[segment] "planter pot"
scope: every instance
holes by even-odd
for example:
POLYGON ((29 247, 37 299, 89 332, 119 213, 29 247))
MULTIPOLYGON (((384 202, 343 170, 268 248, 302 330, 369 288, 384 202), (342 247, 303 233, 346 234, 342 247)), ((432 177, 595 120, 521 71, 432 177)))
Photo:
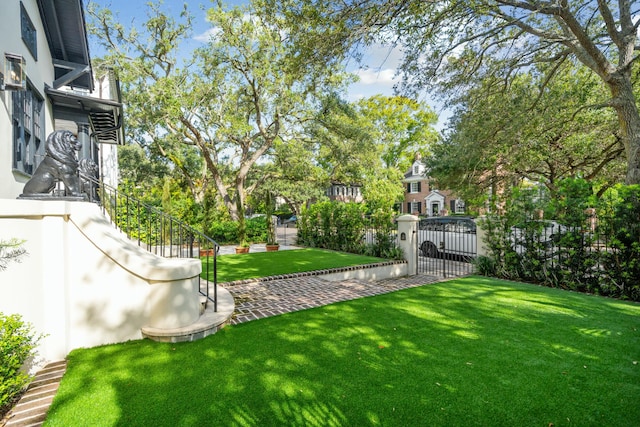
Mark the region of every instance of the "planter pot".
POLYGON ((248 247, 236 247, 235 250, 236 254, 241 254, 248 253, 250 248, 248 247))
POLYGON ((274 251, 278 251, 279 247, 279 245, 275 244, 276 245, 271 245, 267 244, 266 247, 266 251, 269 252, 274 251))
POLYGON ((210 256, 214 256, 215 254, 215 250, 213 249, 200 249, 199 252, 199 256, 201 257, 210 256))

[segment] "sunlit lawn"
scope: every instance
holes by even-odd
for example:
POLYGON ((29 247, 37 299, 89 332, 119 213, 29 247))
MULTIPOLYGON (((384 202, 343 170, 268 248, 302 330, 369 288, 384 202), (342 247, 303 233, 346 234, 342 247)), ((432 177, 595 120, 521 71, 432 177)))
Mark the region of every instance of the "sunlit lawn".
POLYGON ((73 351, 69 356, 69 366, 44 425, 53 426, 103 425, 108 426, 369 426, 626 426, 639 425, 640 409, 640 305, 542 287, 477 277, 470 277, 229 326, 211 337, 191 343, 161 344, 146 340, 73 351))
MULTIPOLYGON (((385 260, 378 258, 319 249, 308 248, 304 249, 288 250, 273 252, 252 253, 237 255, 222 255, 217 257, 218 281, 220 283, 238 280, 287 274, 366 264, 377 263, 385 260)), ((213 268, 206 269, 206 263, 203 267, 203 274, 208 273, 209 280, 213 280, 213 268)), ((209 262, 212 266, 212 257, 209 262)))

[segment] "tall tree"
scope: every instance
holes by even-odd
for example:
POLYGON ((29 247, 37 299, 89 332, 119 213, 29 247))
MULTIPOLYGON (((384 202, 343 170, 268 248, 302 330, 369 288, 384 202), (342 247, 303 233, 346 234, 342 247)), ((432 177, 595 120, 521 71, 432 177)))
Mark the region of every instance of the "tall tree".
MULTIPOLYGON (((289 17, 290 22, 304 22, 305 29, 315 22, 314 35, 323 40, 315 54, 337 59, 356 44, 380 37, 387 38, 392 31, 404 48, 403 79, 406 90, 419 89, 437 82, 440 89, 452 98, 471 83, 486 76, 499 76, 503 84, 493 87, 494 92, 507 90, 512 79, 535 64, 544 64, 544 80, 548 82, 557 76, 562 64, 567 61, 582 65, 595 74, 608 92, 608 97, 587 108, 612 108, 617 117, 620 140, 624 146, 627 163, 626 180, 627 184, 640 183, 640 116, 634 90, 638 75, 632 71, 639 58, 638 51, 639 4, 631 0, 610 1, 606 0, 575 1, 563 0, 452 0, 442 1, 406 0, 366 0, 355 2, 344 2, 340 0, 305 1, 259 0, 264 4, 289 17)), ((298 41, 302 49, 311 49, 316 41, 308 33, 298 41)))
POLYGON ((149 17, 142 31, 124 29, 108 10, 88 9, 94 20, 93 31, 108 49, 107 60, 119 69, 123 83, 129 134, 141 143, 153 146, 188 176, 190 182, 198 187, 198 197, 203 198, 209 185, 213 185, 232 219, 242 220, 245 197, 262 181, 255 179, 248 185, 248 178, 258 161, 271 154, 275 141, 294 137, 304 122, 314 115, 314 93, 329 85, 341 83, 340 70, 319 66, 307 68, 300 67, 300 58, 292 49, 279 21, 266 22, 247 8, 224 10, 220 4, 208 11, 208 18, 212 26, 212 35, 207 43, 190 55, 180 50, 180 42, 190 36, 191 17, 185 7, 177 21, 163 13, 159 4, 150 4, 149 17), (193 168, 186 167, 189 160, 182 149, 185 145, 197 149, 202 158, 199 176, 193 176, 193 168))
POLYGON ((477 82, 475 87, 468 91, 465 101, 459 105, 451 121, 451 128, 443 142, 435 147, 433 155, 427 160, 432 174, 443 186, 454 189, 469 201, 486 193, 488 188, 504 188, 525 178, 546 185, 552 194, 556 192, 558 180, 569 177, 582 177, 603 190, 616 183, 625 175, 624 148, 620 141, 615 115, 612 111, 583 108, 600 98, 604 89, 586 69, 574 68, 565 71, 551 82, 547 82, 543 91, 539 89, 544 77, 538 73, 523 74, 514 79, 507 94, 492 94, 490 87, 496 83, 494 79, 486 78, 477 82))
POLYGON ((436 113, 425 104, 403 96, 391 96, 376 95, 359 100, 355 106, 363 116, 372 132, 372 142, 381 148, 381 158, 383 166, 387 168, 395 168, 402 172, 408 170, 413 161, 416 151, 426 155, 431 152, 432 147, 439 139, 439 135, 435 128, 438 119, 436 113))
POLYGON ((335 96, 325 99, 325 107, 310 131, 318 145, 318 162, 328 174, 331 180, 346 183, 361 183, 364 198, 373 209, 380 208, 389 209, 402 198, 403 191, 402 180, 404 172, 409 168, 416 152, 430 153, 432 145, 439 139, 437 131, 433 127, 437 121, 437 115, 426 105, 404 97, 376 95, 353 103, 349 103, 335 96))

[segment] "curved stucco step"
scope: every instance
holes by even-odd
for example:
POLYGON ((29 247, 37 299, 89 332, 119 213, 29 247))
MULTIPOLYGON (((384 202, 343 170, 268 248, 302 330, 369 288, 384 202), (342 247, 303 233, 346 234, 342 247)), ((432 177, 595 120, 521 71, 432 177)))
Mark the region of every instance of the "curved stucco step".
POLYGON ((149 327, 143 327, 141 330, 143 337, 147 338, 160 342, 179 342, 194 341, 213 334, 226 325, 232 316, 235 309, 235 305, 234 300, 230 292, 218 285, 217 295, 218 301, 217 308, 217 312, 214 312, 214 304, 210 300, 203 314, 193 324, 180 328, 164 329, 149 327))

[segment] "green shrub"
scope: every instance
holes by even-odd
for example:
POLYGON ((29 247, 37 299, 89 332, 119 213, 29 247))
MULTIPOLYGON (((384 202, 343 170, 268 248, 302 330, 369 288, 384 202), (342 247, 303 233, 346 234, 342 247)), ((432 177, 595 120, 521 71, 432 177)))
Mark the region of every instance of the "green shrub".
MULTIPOLYGON (((601 199, 597 199, 591 185, 584 180, 573 178, 558 182, 558 191, 551 200, 545 200, 536 189, 516 189, 505 203, 505 212, 501 215, 491 214, 480 224, 486 232, 488 255, 495 263, 494 276, 543 284, 549 286, 640 301, 640 185, 618 185, 606 191, 601 199), (544 220, 557 220, 560 233, 547 236, 542 231, 540 212, 544 212, 544 220), (514 231, 518 229, 518 244, 514 240, 514 231)), ((476 266, 485 270, 486 265, 476 266)))
POLYGON ((475 272, 480 275, 487 276, 492 276, 496 275, 497 268, 496 267, 496 263, 494 259, 490 257, 486 256, 478 256, 473 261, 475 268, 475 272))
POLYGON ((238 243, 238 223, 231 221, 215 221, 206 224, 204 231, 206 235, 221 245, 234 243, 238 243))
POLYGON ((338 202, 319 202, 303 210, 298 220, 297 242, 301 245, 392 259, 401 259, 403 255, 401 250, 396 246, 395 226, 392 221, 393 212, 378 210, 369 216, 365 215, 366 206, 362 204, 338 202))
POLYGON ((257 217, 246 220, 246 224, 247 240, 250 242, 266 242, 268 234, 266 222, 264 217, 257 217))
MULTIPOLYGON (((205 234, 219 244, 235 244, 240 243, 238 235, 239 225, 237 221, 215 221, 205 225, 205 234)), ((263 217, 258 217, 245 220, 246 236, 247 242, 265 242, 267 238, 267 232, 266 223, 263 217)))
POLYGON ((604 274, 603 281, 605 286, 604 293, 611 294, 636 301, 640 301, 640 185, 620 186, 615 187, 617 197, 611 201, 610 217, 602 219, 600 226, 603 232, 611 237, 608 250, 601 252, 604 274))
POLYGON ((16 314, 8 316, 0 313, 0 416, 9 410, 11 405, 19 394, 30 382, 32 377, 21 370, 26 360, 31 356, 41 337, 36 335, 31 325, 22 321, 21 316, 16 314))

